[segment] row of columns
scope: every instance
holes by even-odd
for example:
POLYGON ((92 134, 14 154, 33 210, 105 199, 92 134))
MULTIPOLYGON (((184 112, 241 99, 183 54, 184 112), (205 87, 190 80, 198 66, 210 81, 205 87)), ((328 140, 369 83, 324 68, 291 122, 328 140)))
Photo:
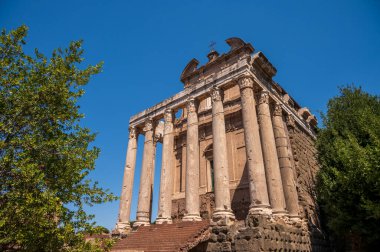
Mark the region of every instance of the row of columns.
MULTIPOLYGON (((249 180, 249 188, 251 203, 249 213, 254 214, 266 214, 298 216, 298 198, 288 148, 288 142, 283 122, 281 105, 276 105, 272 117, 269 102, 269 92, 261 91, 256 105, 253 79, 247 75, 238 79, 241 95, 242 113, 249 180)), ((221 90, 215 87, 211 90, 212 108, 213 153, 214 169, 215 193, 215 209, 212 217, 214 221, 222 220, 227 224, 235 219, 231 206, 229 183, 229 174, 223 102, 221 90)), ((185 207, 187 211, 182 221, 196 221, 201 220, 199 206, 199 155, 198 118, 195 99, 191 98, 187 103, 186 171, 185 207)), ((157 223, 171 222, 171 198, 173 185, 174 139, 173 113, 172 109, 166 109, 164 116, 163 148, 159 204, 157 223)), ((135 225, 149 225, 150 220, 155 150, 153 124, 149 119, 145 124, 144 130, 145 138, 138 206, 135 225)), ((132 127, 129 140, 119 214, 118 229, 128 229, 131 203, 134 169, 136 157, 137 134, 132 127)))

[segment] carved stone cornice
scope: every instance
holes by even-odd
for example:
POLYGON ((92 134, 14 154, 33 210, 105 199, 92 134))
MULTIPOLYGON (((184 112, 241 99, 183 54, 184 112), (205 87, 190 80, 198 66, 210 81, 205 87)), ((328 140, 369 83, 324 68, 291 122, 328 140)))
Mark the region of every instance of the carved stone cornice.
POLYGON ((274 105, 273 116, 282 116, 283 111, 281 105, 282 104, 277 103, 274 105))
POLYGON ((269 61, 262 52, 257 52, 252 58, 252 65, 255 65, 260 66, 260 67, 263 71, 265 73, 271 78, 276 75, 277 70, 276 69, 269 61))
POLYGON ((267 91, 261 91, 259 95, 259 102, 257 103, 261 104, 266 103, 264 104, 269 104, 269 92, 267 91))
POLYGON ((210 94, 212 102, 221 101, 222 99, 221 89, 218 87, 213 87, 210 92, 210 94))
POLYGON ((311 114, 313 115, 311 115, 307 118, 306 122, 309 123, 310 126, 315 127, 317 126, 318 122, 316 117, 314 116, 316 115, 311 114))
MULTIPOLYGON (((181 79, 184 83, 186 88, 180 92, 149 108, 131 117, 129 122, 131 126, 136 126, 140 134, 145 134, 142 128, 147 117, 151 117, 154 120, 158 120, 164 117, 165 109, 171 108, 175 111, 186 106, 188 97, 201 98, 208 95, 212 86, 217 86, 224 89, 233 84, 239 85, 241 91, 240 96, 248 96, 257 103, 259 100, 252 96, 251 89, 254 94, 258 94, 260 90, 269 90, 271 101, 280 102, 284 113, 292 115, 298 126, 302 127, 311 136, 315 139, 315 132, 312 131, 312 125, 315 125, 315 118, 309 117, 297 113, 300 107, 293 99, 286 96, 286 91, 274 87, 275 83, 271 78, 275 73, 275 69, 261 52, 252 56, 253 49, 250 45, 237 38, 231 38, 226 42, 232 47, 229 52, 218 57, 215 61, 209 62, 205 65, 198 68, 198 61, 194 59, 186 66, 181 79)), ((176 130, 180 131, 188 118, 184 117, 180 120, 173 118, 176 130)), ((198 113, 198 102, 193 107, 198 113)), ((228 105, 228 101, 224 105, 224 110, 228 105)))
POLYGON ((239 88, 242 90, 246 88, 250 88, 253 89, 253 81, 252 77, 248 76, 242 76, 241 78, 240 76, 238 80, 239 88))

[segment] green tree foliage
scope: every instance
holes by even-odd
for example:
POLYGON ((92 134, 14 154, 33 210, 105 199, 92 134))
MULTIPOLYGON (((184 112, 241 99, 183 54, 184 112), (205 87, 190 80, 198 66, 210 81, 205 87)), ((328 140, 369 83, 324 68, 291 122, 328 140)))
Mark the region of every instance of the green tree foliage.
POLYGON ((23 49, 27 32, 27 26, 22 26, 9 32, 3 30, 0 36, 0 250, 43 251, 83 251, 90 246, 83 243, 84 234, 99 231, 91 220, 93 216, 85 214, 83 206, 97 204, 116 199, 113 195, 86 178, 93 168, 100 149, 89 146, 96 136, 78 124, 83 115, 79 111, 77 101, 84 93, 83 86, 89 82, 91 76, 101 71, 101 64, 79 68, 83 54, 81 47, 81 41, 71 42, 68 48, 54 50, 49 59, 36 50, 33 56, 27 55, 23 49))
POLYGON ((340 89, 340 96, 333 98, 329 101, 327 114, 323 116, 324 128, 320 129, 317 144, 321 169, 319 173, 317 190, 321 207, 328 227, 336 238, 350 238, 357 237, 364 247, 376 244, 380 245, 380 114, 380 96, 371 95, 356 87, 348 86, 340 89))

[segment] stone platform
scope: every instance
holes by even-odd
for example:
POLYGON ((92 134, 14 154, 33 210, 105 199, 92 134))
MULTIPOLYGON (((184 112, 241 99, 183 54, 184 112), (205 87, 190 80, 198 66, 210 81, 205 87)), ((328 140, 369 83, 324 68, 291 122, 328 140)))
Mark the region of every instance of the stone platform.
POLYGON ((306 222, 300 221, 294 221, 278 218, 277 219, 264 216, 248 216, 246 223, 242 225, 237 223, 231 226, 216 226, 210 227, 210 238, 207 243, 207 249, 197 251, 218 252, 230 252, 267 251, 308 252, 326 252, 331 251, 327 239, 321 230, 309 226, 306 222))
POLYGON ((112 251, 117 252, 129 252, 178 251, 201 252, 223 252, 273 251, 304 252, 326 252, 331 251, 328 240, 322 231, 315 227, 311 227, 305 221, 293 221, 288 219, 278 218, 272 218, 268 216, 249 216, 245 221, 238 221, 230 226, 221 226, 209 221, 191 222, 181 222, 173 224, 163 224, 139 227, 137 231, 133 231, 127 238, 121 240, 114 245, 112 251))

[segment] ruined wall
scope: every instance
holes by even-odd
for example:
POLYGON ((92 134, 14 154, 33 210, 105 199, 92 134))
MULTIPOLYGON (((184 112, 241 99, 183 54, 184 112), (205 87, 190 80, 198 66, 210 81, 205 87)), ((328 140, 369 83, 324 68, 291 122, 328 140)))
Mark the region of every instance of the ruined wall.
POLYGON ((291 146, 291 151, 295 172, 300 210, 300 216, 307 219, 312 224, 319 228, 320 226, 318 207, 316 203, 315 180, 319 167, 317 160, 317 151, 315 147, 315 140, 296 123, 293 123, 288 121, 287 126, 288 133, 291 146))
POLYGON ((192 251, 203 251, 212 252, 229 251, 233 252, 258 251, 268 251, 307 252, 311 251, 316 252, 326 252, 330 250, 323 233, 316 229, 309 230, 307 223, 303 222, 288 222, 282 219, 276 219, 263 216, 249 216, 246 221, 246 225, 237 223, 232 226, 216 226, 210 227, 211 234, 207 244, 201 244, 202 250, 193 249, 192 251))

